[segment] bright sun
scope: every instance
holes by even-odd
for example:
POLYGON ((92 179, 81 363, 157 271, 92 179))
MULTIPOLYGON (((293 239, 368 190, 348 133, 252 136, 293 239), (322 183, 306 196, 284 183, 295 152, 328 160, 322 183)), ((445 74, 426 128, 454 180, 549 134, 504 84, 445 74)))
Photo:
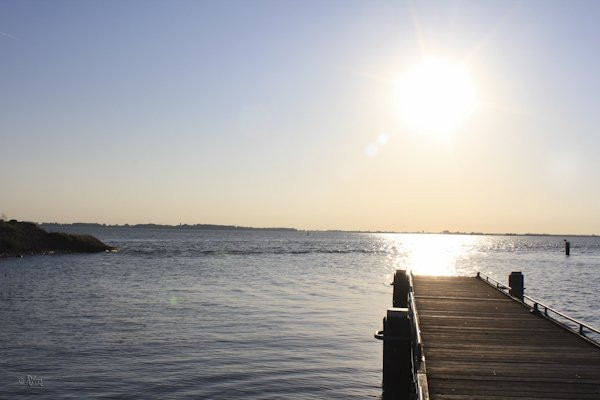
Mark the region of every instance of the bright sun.
POLYGON ((429 58, 407 70, 398 82, 397 90, 399 113, 402 123, 411 130, 423 133, 445 136, 456 131, 474 110, 476 105, 476 96, 474 84, 468 69, 464 65, 439 59, 429 58))

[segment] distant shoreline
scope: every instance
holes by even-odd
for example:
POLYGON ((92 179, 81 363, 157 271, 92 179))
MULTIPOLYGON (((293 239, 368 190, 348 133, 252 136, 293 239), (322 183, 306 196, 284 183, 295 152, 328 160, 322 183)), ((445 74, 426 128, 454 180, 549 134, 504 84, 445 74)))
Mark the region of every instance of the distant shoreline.
POLYGON ((156 224, 151 223, 143 224, 116 224, 86 223, 53 223, 44 222, 37 224, 42 228, 52 228, 56 227, 65 228, 77 227, 90 228, 133 228, 156 229, 172 229, 203 230, 208 231, 212 230, 227 231, 264 231, 287 232, 297 232, 301 233, 308 232, 357 233, 384 234, 421 234, 430 235, 434 234, 451 235, 478 236, 524 236, 529 237, 533 236, 548 237, 600 237, 598 234, 559 234, 537 233, 496 233, 470 232, 450 231, 446 230, 438 232, 418 231, 397 231, 365 230, 341 230, 331 229, 327 230, 309 229, 301 229, 285 227, 252 227, 232 225, 204 224, 182 224, 178 225, 156 224))
POLYGON ((261 228, 230 225, 198 224, 190 225, 186 224, 176 225, 146 224, 134 224, 112 225, 96 223, 73 223, 69 224, 57 223, 49 223, 43 222, 38 225, 45 228, 59 227, 64 228, 76 227, 93 228, 135 228, 158 229, 183 229, 206 230, 228 230, 251 231, 282 231, 299 232, 300 230, 294 228, 274 227, 269 227, 261 228))

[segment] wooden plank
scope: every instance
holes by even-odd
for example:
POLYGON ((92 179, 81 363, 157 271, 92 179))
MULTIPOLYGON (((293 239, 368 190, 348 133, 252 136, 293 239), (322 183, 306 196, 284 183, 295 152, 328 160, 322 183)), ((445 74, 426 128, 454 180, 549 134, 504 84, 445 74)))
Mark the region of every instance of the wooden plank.
POLYGON ((590 367, 600 363, 600 358, 585 353, 561 354, 557 357, 556 353, 549 351, 533 351, 524 347, 516 351, 506 351, 500 347, 493 349, 489 349, 482 346, 476 349, 468 348, 435 348, 425 340, 425 352, 428 364, 434 361, 461 361, 467 363, 491 362, 495 361, 502 362, 529 363, 538 364, 542 369, 542 365, 547 364, 565 363, 590 365, 590 367))
POLYGON ((476 278, 454 277, 417 277, 413 281, 416 302, 427 365, 428 382, 431 399, 447 400, 556 399, 600 399, 600 349, 546 319, 531 313, 528 309, 476 278))
POLYGON ((506 379, 500 380, 478 380, 456 379, 449 379, 433 377, 428 378, 428 382, 430 394, 435 393, 472 395, 490 395, 503 396, 507 399, 512 399, 522 397, 534 397, 544 399, 550 396, 558 396, 563 399, 592 399, 597 400, 600 395, 597 384, 569 384, 552 382, 551 380, 543 381, 510 380, 506 379))
MULTIPOLYGON (((436 394, 432 396, 431 395, 430 400, 505 400, 507 396, 503 395, 494 396, 496 395, 471 395, 463 394, 459 395, 449 394, 436 394)), ((565 397, 556 397, 560 395, 550 395, 553 397, 543 397, 544 400, 563 400, 565 397)), ((540 397, 525 397, 519 396, 517 400, 540 400, 540 397)))
POLYGON ((455 374, 462 377, 479 376, 517 377, 523 375, 544 378, 560 377, 562 379, 574 379, 581 380, 600 379, 600 370, 590 369, 587 365, 567 363, 545 364, 541 369, 539 364, 533 363, 517 363, 492 361, 484 362, 480 362, 476 365, 466 365, 465 363, 454 361, 448 361, 441 363, 431 363, 428 367, 428 373, 438 376, 455 374))

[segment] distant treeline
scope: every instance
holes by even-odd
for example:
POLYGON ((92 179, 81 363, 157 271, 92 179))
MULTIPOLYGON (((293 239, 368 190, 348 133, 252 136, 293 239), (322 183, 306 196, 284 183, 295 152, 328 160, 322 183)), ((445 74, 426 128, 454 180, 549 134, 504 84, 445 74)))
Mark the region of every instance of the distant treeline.
MULTIPOLYGON (((39 224, 42 227, 51 228, 55 227, 66 228, 74 227, 95 228, 100 228, 104 227, 113 228, 134 228, 157 229, 179 229, 202 230, 216 230, 263 231, 300 232, 306 232, 295 228, 277 227, 265 227, 261 228, 230 225, 202 224, 191 224, 170 225, 154 224, 150 223, 146 224, 121 224, 123 225, 116 224, 112 225, 108 224, 92 223, 73 223, 69 224, 44 222, 39 224)), ((352 233, 382 233, 405 234, 429 234, 489 236, 539 236, 562 237, 599 237, 595 234, 557 234, 535 233, 493 233, 452 231, 446 230, 439 232, 415 231, 390 231, 344 230, 332 229, 323 231, 317 230, 309 230, 313 232, 352 233)))
POLYGON ((62 227, 66 228, 73 227, 98 228, 106 227, 127 228, 163 229, 183 229, 206 230, 231 230, 254 231, 289 231, 294 232, 299 230, 294 228, 272 227, 261 228, 230 225, 200 224, 195 224, 191 225, 187 224, 173 225, 151 224, 133 224, 113 225, 94 223, 73 223, 69 224, 53 223, 40 223, 41 226, 50 228, 53 227, 62 227))

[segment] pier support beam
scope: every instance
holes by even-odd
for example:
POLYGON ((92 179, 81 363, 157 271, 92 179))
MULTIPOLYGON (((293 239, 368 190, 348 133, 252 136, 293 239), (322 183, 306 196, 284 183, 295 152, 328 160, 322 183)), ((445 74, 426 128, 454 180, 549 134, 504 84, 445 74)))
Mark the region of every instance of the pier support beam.
POLYGON ((384 320, 383 351, 383 386, 384 398, 388 399, 395 398, 407 398, 411 392, 413 379, 412 370, 411 335, 411 326, 409 316, 409 310, 406 308, 389 308, 387 311, 387 316, 384 320))
POLYGON ((408 294, 410 290, 410 283, 408 274, 406 270, 396 270, 394 277, 393 288, 393 307, 400 308, 408 308, 408 294))
POLYGON ((508 285, 510 288, 509 294, 512 296, 517 298, 523 301, 524 291, 524 277, 522 272, 512 272, 509 276, 509 280, 508 285))

